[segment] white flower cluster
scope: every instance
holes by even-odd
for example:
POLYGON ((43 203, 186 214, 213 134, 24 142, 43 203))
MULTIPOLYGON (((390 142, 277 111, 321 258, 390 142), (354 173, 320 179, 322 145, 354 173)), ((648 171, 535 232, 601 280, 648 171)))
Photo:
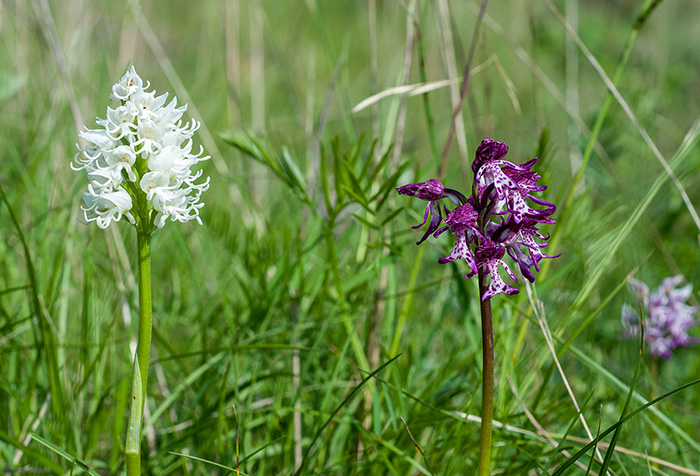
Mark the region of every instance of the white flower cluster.
POLYGON ((191 167, 200 161, 209 159, 201 147, 198 154, 192 154, 192 136, 201 124, 194 120, 183 125, 181 119, 188 105, 177 107, 177 97, 166 105, 168 93, 156 97, 155 91, 147 92, 150 82, 145 86, 133 67, 112 88, 110 99, 122 102, 116 109, 108 108, 106 119, 97 119, 96 123, 99 129, 86 129, 79 134, 89 144, 75 156, 74 170, 86 170, 90 182, 83 196, 85 206, 81 207, 84 223, 95 221, 100 228, 106 228, 113 221, 119 221, 123 215, 133 224, 141 223, 146 229, 161 228, 167 220, 185 222, 195 219, 201 224, 199 210, 204 204, 199 201, 201 194, 209 188, 209 178, 199 184, 193 183, 202 175, 202 171, 192 172, 191 167))

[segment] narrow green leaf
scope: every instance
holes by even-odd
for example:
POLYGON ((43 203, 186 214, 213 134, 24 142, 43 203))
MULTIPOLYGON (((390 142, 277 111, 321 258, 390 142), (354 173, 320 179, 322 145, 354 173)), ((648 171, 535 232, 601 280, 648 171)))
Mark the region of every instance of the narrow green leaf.
POLYGON ((376 224, 371 222, 357 213, 352 213, 351 215, 366 226, 373 229, 378 230, 379 228, 376 224))
POLYGON ((142 382, 138 360, 138 356, 135 356, 133 368, 132 387, 130 407, 130 413, 125 446, 125 453, 138 455, 140 451, 141 430, 142 422, 142 411, 144 403, 144 396, 142 390, 142 382))
POLYGON ((397 209, 389 214, 387 217, 382 220, 381 225, 382 226, 386 225, 387 223, 391 221, 400 213, 404 210, 404 209, 403 205, 397 209))
POLYGON ((316 433, 305 453, 300 466, 294 474, 295 476, 299 476, 302 472, 304 466, 308 459, 310 453, 313 449, 316 442, 325 429, 328 427, 335 416, 345 405, 365 384, 386 367, 400 357, 402 354, 398 354, 375 369, 356 386, 352 389, 331 414, 316 433))
POLYGON ((307 196, 308 192, 308 188, 305 179, 298 166, 291 156, 287 148, 283 146, 282 151, 282 165, 290 180, 294 182, 303 196, 307 196))
POLYGON ((220 468, 242 475, 247 476, 247 473, 242 472, 235 469, 237 468, 232 468, 213 461, 208 460, 194 456, 176 452, 172 451, 168 453, 196 461, 201 462, 220 468))
POLYGON ((647 408, 683 390, 699 383, 700 383, 700 379, 690 382, 662 395, 659 397, 639 407, 624 418, 620 420, 601 433, 601 434, 592 441, 586 445, 558 468, 553 474, 552 476, 562 476, 567 473, 565 471, 602 439, 612 432, 616 430, 617 428, 643 411, 647 408))
MULTIPOLYGON (((622 410, 619 421, 622 422, 634 394, 634 389, 638 379, 643 360, 644 337, 645 325, 643 317, 641 321, 640 343, 636 368, 625 403, 622 410)), ((612 458, 622 426, 620 422, 620 426, 615 430, 607 451, 599 473, 603 474, 606 472, 612 458)))
POLYGON ((85 463, 74 456, 68 453, 47 440, 39 436, 32 432, 30 433, 30 437, 47 448, 79 468, 85 472, 93 476, 101 476, 97 472, 90 468, 90 466, 85 463))
POLYGON ((373 170, 368 179, 368 183, 369 185, 373 184, 379 174, 384 168, 390 156, 393 146, 388 148, 388 149, 382 156, 376 167, 373 170))
POLYGON ((343 186, 344 178, 344 168, 342 165, 342 156, 340 152, 340 145, 339 140, 336 138, 331 141, 331 145, 333 165, 333 175, 335 190, 337 195, 335 207, 342 207, 345 203, 346 190, 343 186))
POLYGON ((367 201, 366 197, 357 193, 356 191, 349 187, 344 184, 341 188, 366 210, 373 215, 376 213, 372 209, 367 201))
POLYGON ((346 185, 347 184, 359 195, 365 196, 364 190, 354 173, 352 164, 345 160, 342 162, 346 172, 344 176, 346 185))
POLYGON ((288 176, 284 173, 272 152, 267 149, 261 141, 252 135, 239 131, 222 134, 221 137, 223 140, 258 162, 271 168, 275 174, 289 185, 292 184, 288 176))
POLYGON ((329 182, 328 161, 325 147, 321 144, 320 155, 320 179, 322 187, 325 205, 329 213, 333 208, 330 197, 329 182))
POLYGON ((549 468, 553 462, 556 456, 559 452, 563 450, 565 444, 568 436, 573 429, 576 424, 579 420, 580 416, 586 408, 592 397, 595 391, 590 393, 586 400, 580 408, 580 409, 572 419, 564 434, 560 439, 555 449, 542 471, 542 475, 547 475, 549 468))
MULTIPOLYGON (((395 173, 393 174, 383 182, 379 189, 371 199, 370 201, 375 201, 379 197, 386 193, 389 190, 394 187, 399 177, 409 165, 409 162, 405 162, 399 166, 395 173)), ((381 200, 380 203, 384 203, 384 200, 381 200)))
POLYGON ((221 352, 211 357, 202 365, 189 374, 177 388, 171 392, 162 404, 158 406, 149 419, 147 424, 144 427, 144 431, 152 427, 158 419, 180 396, 180 394, 190 387, 200 376, 217 364, 227 355, 227 352, 221 352))
POLYGON ((16 439, 11 437, 6 433, 0 430, 0 440, 6 444, 14 447, 33 459, 45 467, 57 473, 63 472, 63 468, 61 466, 32 447, 26 446, 16 439))
MULTIPOLYGON (((368 177, 369 171, 372 166, 374 158, 374 152, 377 146, 378 142, 377 140, 374 140, 370 146, 370 148, 366 154, 364 158, 364 162, 361 170, 358 177, 368 177)), ((371 180, 368 180, 365 186, 367 187, 372 184, 371 180)), ((361 142, 364 138, 364 136, 361 136, 361 142)))

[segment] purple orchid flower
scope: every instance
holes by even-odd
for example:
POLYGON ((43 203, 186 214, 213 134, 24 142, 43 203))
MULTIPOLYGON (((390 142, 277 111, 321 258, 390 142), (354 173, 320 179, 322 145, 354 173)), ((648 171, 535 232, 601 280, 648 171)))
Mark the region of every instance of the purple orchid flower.
MULTIPOLYGON (((440 224, 442 220, 443 212, 440 207, 439 200, 447 197, 457 205, 461 204, 461 200, 467 200, 462 194, 454 190, 446 189, 442 183, 435 179, 431 179, 426 182, 412 183, 396 188, 399 194, 418 198, 429 202, 426 208, 423 221, 421 224, 411 227, 415 229, 422 227, 427 221, 429 216, 431 217, 430 224, 427 230, 423 236, 416 244, 420 244, 427 239, 429 235, 438 230, 440 224)), ((445 215, 449 214, 446 207, 445 215)))
MULTIPOLYGON (((518 282, 516 276, 502 259, 505 254, 505 247, 501 244, 487 240, 477 247, 475 252, 478 269, 486 268, 491 277, 489 285, 481 299, 485 301, 496 295, 501 293, 510 295, 519 293, 518 289, 505 283, 501 277, 498 270, 498 266, 501 265, 514 282, 518 282)), ((469 274, 465 275, 466 279, 471 277, 477 273, 472 270, 469 274)))
POLYGON ((489 139, 485 139, 477 151, 472 168, 475 172, 475 181, 480 188, 485 188, 490 184, 494 184, 495 193, 500 203, 496 208, 505 208, 505 213, 511 212, 517 222, 524 216, 541 216, 550 215, 557 209, 554 205, 532 196, 530 192, 546 190, 547 186, 536 186, 540 176, 530 170, 540 159, 534 158, 523 164, 517 165, 503 159, 508 150, 506 144, 489 139), (530 207, 525 200, 527 198, 538 204, 547 206, 546 210, 541 210, 530 207))
MULTIPOLYGON (((692 285, 688 285, 678 288, 684 279, 681 275, 664 279, 659 287, 652 293, 647 285, 641 281, 631 278, 628 282, 628 287, 635 297, 637 306, 641 306, 646 315, 645 322, 645 339, 652 355, 663 358, 667 360, 671 358, 673 350, 680 347, 688 347, 700 343, 700 339, 691 337, 688 332, 692 327, 699 324, 695 317, 699 307, 686 304, 692 293, 692 285)), ((628 304, 623 304, 621 319, 623 326, 622 338, 632 338, 638 336, 641 330, 641 318, 636 309, 628 304)))
POLYGON ((424 182, 408 184, 397 188, 398 193, 428 201, 423 222, 412 228, 419 228, 427 223, 430 214, 430 222, 427 230, 417 244, 423 243, 431 234, 436 238, 449 228, 455 236, 456 241, 451 253, 438 261, 443 264, 464 258, 470 270, 467 279, 482 270, 490 274, 490 284, 481 299, 485 301, 497 294, 516 294, 518 289, 505 283, 499 275, 499 266, 503 267, 511 278, 517 283, 515 276, 503 259, 506 252, 518 265, 524 277, 533 283, 535 278, 531 268, 539 271, 538 263, 543 259, 559 257, 545 255, 541 249, 546 246, 548 237, 539 232, 536 226, 556 223, 551 216, 557 209, 554 205, 531 195, 546 190, 546 186, 536 184, 541 177, 531 169, 540 159, 532 159, 520 165, 503 160, 509 149, 505 143, 485 138, 478 148, 472 166, 474 177, 471 195, 467 198, 458 191, 445 188, 442 183, 434 179, 424 182), (438 201, 448 197, 457 207, 452 212, 438 201), (546 207, 540 210, 529 205, 528 201, 546 207))
POLYGON ((509 255, 518 265, 524 277, 530 282, 534 282, 534 276, 530 269, 532 267, 539 272, 538 264, 541 259, 546 258, 555 258, 560 256, 560 254, 550 256, 543 253, 541 249, 549 244, 545 241, 550 237, 544 235, 538 231, 536 225, 540 223, 554 224, 554 220, 549 217, 527 217, 518 222, 512 215, 507 223, 498 228, 493 234, 492 238, 493 240, 504 244, 509 255), (544 240, 540 243, 536 242, 535 239, 544 240))
POLYGON ((479 215, 469 202, 460 206, 450 213, 448 217, 444 221, 446 226, 436 232, 436 237, 443 233, 447 228, 451 229, 456 238, 455 246, 449 256, 445 257, 439 259, 439 263, 443 264, 448 262, 452 262, 460 258, 464 258, 474 274, 478 271, 475 256, 469 244, 476 241, 476 237, 484 238, 478 229, 477 220, 479 215))

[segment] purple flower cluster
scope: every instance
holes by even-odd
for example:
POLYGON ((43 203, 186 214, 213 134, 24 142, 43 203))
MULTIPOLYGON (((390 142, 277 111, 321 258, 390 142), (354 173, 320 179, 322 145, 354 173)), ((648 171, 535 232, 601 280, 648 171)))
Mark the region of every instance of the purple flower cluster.
MULTIPOLYGON (((664 279, 656 291, 650 294, 650 289, 646 284, 633 278, 628 281, 628 288, 634 295, 637 301, 637 309, 641 305, 645 314, 645 339, 652 355, 663 358, 667 360, 671 358, 673 349, 680 347, 688 347, 699 343, 700 339, 689 336, 688 330, 699 323, 694 318, 698 310, 698 306, 691 306, 685 303, 692 294, 692 284, 678 288, 684 279, 681 275, 664 279)), ((623 338, 632 338, 639 335, 641 328, 641 319, 639 313, 630 305, 624 304, 622 310, 623 338)))
POLYGON ((504 282, 497 267, 501 266, 516 283, 516 276, 502 259, 506 253, 517 263, 522 273, 530 282, 535 282, 531 268, 539 271, 538 262, 544 258, 553 258, 558 256, 546 256, 541 249, 548 243, 535 241, 549 239, 537 230, 537 224, 554 224, 555 220, 551 216, 556 209, 554 205, 530 195, 548 187, 535 185, 540 177, 531 169, 539 159, 535 158, 523 164, 516 164, 503 160, 508 150, 507 144, 490 139, 484 139, 478 148, 472 167, 475 178, 469 198, 457 191, 446 188, 437 179, 405 185, 397 188, 399 194, 415 197, 428 202, 423 222, 413 228, 420 228, 430 219, 428 229, 417 244, 423 243, 431 234, 436 238, 448 229, 456 236, 456 243, 450 255, 440 259, 441 264, 464 258, 471 271, 464 277, 469 278, 481 272, 490 275, 490 284, 481 298, 484 302, 497 294, 518 294, 518 289, 504 282), (448 197, 457 207, 451 211, 438 201, 448 197), (533 208, 526 200, 546 208, 533 208))

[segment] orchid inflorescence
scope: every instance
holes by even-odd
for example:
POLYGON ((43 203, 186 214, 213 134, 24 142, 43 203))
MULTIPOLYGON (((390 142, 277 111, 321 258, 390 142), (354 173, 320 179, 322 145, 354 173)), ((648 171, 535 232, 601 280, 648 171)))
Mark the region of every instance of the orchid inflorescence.
POLYGON ((531 193, 542 191, 548 187, 535 185, 540 177, 531 169, 539 159, 535 158, 523 164, 515 164, 503 159, 508 150, 507 144, 487 138, 478 147, 472 167, 474 178, 471 195, 467 197, 458 191, 447 188, 436 179, 397 187, 398 194, 416 197, 427 202, 423 223, 412 228, 419 228, 431 219, 427 230, 417 244, 421 244, 431 235, 436 238, 448 229, 456 236, 456 243, 451 253, 446 257, 438 259, 441 264, 464 258, 471 271, 464 277, 469 278, 481 272, 490 274, 490 283, 481 298, 483 302, 498 294, 514 294, 519 292, 517 288, 509 285, 500 277, 498 267, 502 267, 514 281, 518 281, 515 275, 503 260, 506 252, 519 266, 522 273, 530 282, 534 282, 534 276, 530 268, 539 271, 538 262, 544 258, 553 258, 558 256, 546 256, 541 249, 548 243, 535 241, 549 239, 537 230, 537 225, 556 223, 551 216, 556 209, 554 205, 537 198, 531 193), (438 203, 444 197, 453 202, 457 207, 450 211, 446 205, 438 203), (532 208, 526 200, 545 207, 541 209, 532 208))
POLYGON ((199 201, 201 194, 209 188, 209 178, 198 184, 193 183, 203 174, 201 170, 193 174, 191 167, 201 161, 209 159, 200 147, 199 153, 192 154, 192 137, 201 124, 194 120, 183 125, 181 119, 188 105, 177 107, 177 97, 166 105, 168 93, 156 97, 155 91, 146 92, 151 83, 145 85, 133 67, 112 88, 110 99, 121 102, 115 109, 108 107, 105 119, 97 118, 96 125, 101 128, 82 130, 79 135, 89 144, 76 155, 74 170, 86 170, 90 182, 83 196, 85 206, 81 207, 83 223, 96 222, 100 228, 106 228, 113 221, 119 221, 123 215, 133 224, 149 232, 162 227, 168 218, 182 222, 196 220, 201 224, 199 210, 204 204, 199 201))
MULTIPOLYGON (((683 280, 683 276, 675 276, 664 279, 661 284, 654 292, 650 294, 650 288, 643 282, 630 277, 628 287, 636 299, 638 308, 641 306, 645 315, 644 326, 644 332, 645 340, 653 356, 662 357, 667 360, 671 358, 673 350, 680 347, 687 347, 700 343, 700 339, 692 337, 688 334, 690 328, 700 323, 695 317, 699 307, 686 304, 692 293, 692 284, 679 287, 683 280)), ((638 336, 642 327, 642 319, 636 309, 628 304, 624 304, 622 310, 623 338, 632 338, 638 336)))

